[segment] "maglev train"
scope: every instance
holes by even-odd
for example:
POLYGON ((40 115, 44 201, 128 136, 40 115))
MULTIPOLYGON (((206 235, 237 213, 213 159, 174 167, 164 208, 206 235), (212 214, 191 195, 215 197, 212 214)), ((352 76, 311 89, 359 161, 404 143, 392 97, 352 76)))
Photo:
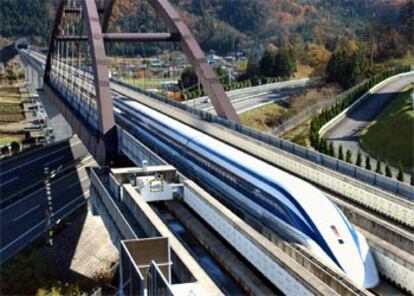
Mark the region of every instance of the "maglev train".
POLYGON ((312 185, 269 164, 229 145, 135 101, 118 98, 114 100, 115 112, 118 123, 125 125, 141 141, 189 176, 198 176, 202 183, 228 201, 253 215, 286 237, 305 246, 317 258, 336 270, 344 273, 358 288, 372 288, 378 284, 379 278, 374 260, 364 236, 357 232, 344 215, 322 192, 312 185))

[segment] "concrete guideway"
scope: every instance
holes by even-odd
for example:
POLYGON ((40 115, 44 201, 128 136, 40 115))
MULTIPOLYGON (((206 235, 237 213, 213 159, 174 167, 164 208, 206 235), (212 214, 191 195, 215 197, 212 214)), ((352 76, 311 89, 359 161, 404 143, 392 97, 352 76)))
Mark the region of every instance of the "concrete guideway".
MULTIPOLYGON (((363 161, 369 155, 360 144, 360 136, 363 129, 367 127, 396 96, 408 85, 414 82, 414 71, 407 74, 400 74, 377 85, 377 88, 367 97, 362 99, 361 103, 352 108, 342 113, 321 128, 321 133, 328 141, 333 142, 337 150, 340 145, 343 145, 344 155, 348 149, 353 152, 353 162, 355 162, 359 150, 363 156, 363 161)), ((376 166, 376 160, 372 157, 371 165, 374 170, 376 166)), ((398 173, 398 169, 391 168, 394 176, 398 173)), ((405 180, 409 183, 409 175, 405 174, 405 180)))

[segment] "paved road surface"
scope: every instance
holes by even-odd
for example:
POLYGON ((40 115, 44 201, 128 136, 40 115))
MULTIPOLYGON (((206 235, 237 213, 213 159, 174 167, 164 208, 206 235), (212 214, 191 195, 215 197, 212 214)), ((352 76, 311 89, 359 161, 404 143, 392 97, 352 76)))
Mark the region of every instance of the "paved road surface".
POLYGON ((67 166, 84 157, 88 154, 87 150, 78 138, 75 137, 67 141, 50 146, 44 147, 34 151, 24 153, 21 157, 17 157, 14 159, 0 161, 1 172, 0 173, 0 187, 1 199, 4 199, 18 192, 23 189, 28 187, 43 179, 45 173, 51 173, 56 170, 61 169, 65 166, 67 166))
MULTIPOLYGON (((389 83, 378 90, 360 106, 355 110, 354 110, 332 128, 325 133, 325 136, 328 140, 333 142, 337 150, 338 145, 342 145, 344 149, 344 155, 347 149, 353 151, 353 161, 355 162, 358 151, 362 152, 364 161, 367 154, 363 149, 359 142, 361 132, 392 100, 396 95, 400 94, 403 89, 409 84, 414 82, 414 73, 389 83)), ((376 161, 372 159, 371 165, 374 170, 376 166, 376 161)), ((398 170, 394 169, 394 176, 398 170)), ((405 179, 409 180, 408 173, 405 179)), ((385 169, 383 165, 383 170, 385 169)))
POLYGON ((47 225, 46 220, 46 212, 49 208, 49 201, 51 201, 52 209, 51 213, 54 221, 56 222, 72 211, 76 207, 84 203, 85 198, 89 196, 89 178, 86 171, 86 166, 90 165, 94 162, 89 160, 78 170, 74 169, 66 175, 56 180, 51 179, 49 190, 44 186, 12 204, 0 210, 0 257, 1 261, 7 260, 26 245, 28 240, 32 239, 43 233, 46 229, 47 225))
MULTIPOLYGON (((237 115, 247 111, 258 108, 265 105, 273 103, 279 101, 287 99, 293 94, 293 91, 289 93, 285 91, 279 90, 268 94, 258 95, 260 96, 255 96, 245 100, 241 100, 237 102, 233 102, 233 107, 235 108, 237 115)), ((214 114, 216 114, 215 110, 211 107, 206 110, 214 114)))

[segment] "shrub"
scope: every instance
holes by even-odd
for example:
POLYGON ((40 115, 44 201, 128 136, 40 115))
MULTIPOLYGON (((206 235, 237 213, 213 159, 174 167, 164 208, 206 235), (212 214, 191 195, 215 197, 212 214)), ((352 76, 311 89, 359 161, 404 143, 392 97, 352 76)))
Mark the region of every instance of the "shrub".
POLYGON ((371 161, 369 156, 367 156, 365 162, 365 167, 367 170, 371 170, 371 161))
POLYGON ((385 175, 388 177, 392 178, 392 174, 388 161, 386 162, 385 171, 385 175))
POLYGON ((379 159, 375 160, 377 161, 376 168, 376 173, 381 174, 383 174, 382 169, 382 165, 380 160, 379 159))
POLYGON ((341 144, 338 149, 338 157, 340 160, 344 160, 343 148, 341 144))
POLYGON ((12 154, 16 154, 16 153, 20 152, 20 144, 14 141, 15 142, 12 142, 10 146, 11 146, 11 152, 12 154))
POLYGON ((398 181, 404 182, 404 170, 402 166, 401 161, 399 164, 399 168, 397 178, 398 181))
POLYGON ((360 151, 358 151, 356 162, 356 165, 360 167, 361 167, 362 163, 362 155, 360 151))

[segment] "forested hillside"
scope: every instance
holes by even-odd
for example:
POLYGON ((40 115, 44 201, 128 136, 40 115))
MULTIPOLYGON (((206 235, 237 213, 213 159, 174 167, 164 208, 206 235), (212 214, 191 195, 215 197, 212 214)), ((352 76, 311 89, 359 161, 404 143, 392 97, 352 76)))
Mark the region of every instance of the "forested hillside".
MULTIPOLYGON (((260 52, 268 43, 278 47, 287 46, 294 48, 299 59, 308 46, 321 45, 332 52, 346 40, 353 39, 366 42, 370 46, 374 57, 381 58, 385 51, 398 55, 412 45, 414 0, 248 0, 171 0, 189 24, 204 50, 214 49, 220 53, 226 53, 237 50, 256 49, 260 52)), ((37 41, 45 43, 50 31, 55 8, 59 0, 2 0, 0 14, 1 35, 5 37, 17 37, 22 36, 39 37, 37 41)), ((117 3, 112 24, 112 30, 150 30, 155 27, 146 23, 144 19, 150 14, 144 0, 122 0, 117 3)))

